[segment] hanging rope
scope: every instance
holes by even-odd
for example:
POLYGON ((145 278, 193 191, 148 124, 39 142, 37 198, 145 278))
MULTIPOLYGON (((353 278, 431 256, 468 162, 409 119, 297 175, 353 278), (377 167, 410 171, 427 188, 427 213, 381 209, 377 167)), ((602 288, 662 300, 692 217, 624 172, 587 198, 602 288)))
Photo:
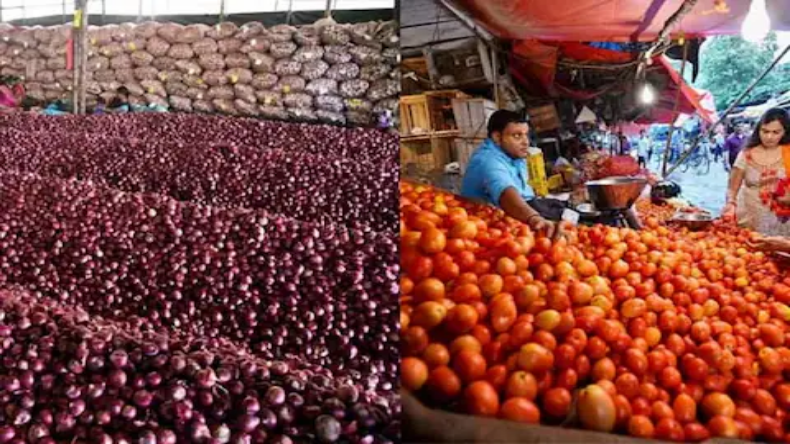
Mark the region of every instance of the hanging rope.
POLYGON ((675 126, 674 124, 679 115, 679 107, 682 91, 682 87, 685 82, 684 76, 688 53, 688 43, 684 38, 682 43, 683 47, 683 55, 680 73, 680 77, 678 83, 678 90, 676 94, 675 102, 672 117, 662 164, 662 176, 666 177, 667 166, 671 149, 672 137, 674 133, 675 126))

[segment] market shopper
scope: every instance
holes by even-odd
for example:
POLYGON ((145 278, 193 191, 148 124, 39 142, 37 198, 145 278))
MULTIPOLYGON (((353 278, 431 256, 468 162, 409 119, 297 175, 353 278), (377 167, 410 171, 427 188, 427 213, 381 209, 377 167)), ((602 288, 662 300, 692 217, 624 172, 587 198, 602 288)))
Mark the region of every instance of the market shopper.
POLYGON ((527 162, 529 143, 529 124, 523 116, 509 110, 498 110, 490 118, 488 124, 488 137, 471 157, 462 184, 461 195, 467 198, 485 202, 501 208, 508 215, 527 224, 536 231, 543 231, 552 238, 561 235, 559 225, 542 217, 530 204, 535 198, 535 194, 528 183, 527 162))
MULTIPOLYGON (((728 170, 732 169, 740 152, 741 152, 747 139, 745 132, 745 124, 738 124, 735 128, 734 132, 726 139, 723 150, 726 156, 727 156, 729 169, 728 170)), ((759 131, 756 131, 751 135, 753 136, 759 131)))
POLYGON ((638 162, 640 167, 646 168, 649 162, 652 155, 652 142, 650 138, 647 134, 645 130, 641 130, 639 139, 637 143, 638 162))
POLYGON ((723 218, 766 236, 790 236, 790 221, 775 214, 768 197, 773 195, 780 180, 790 177, 790 117, 787 112, 779 108, 769 110, 764 114, 746 145, 745 149, 741 150, 734 161, 730 177, 726 205, 723 212, 723 218))

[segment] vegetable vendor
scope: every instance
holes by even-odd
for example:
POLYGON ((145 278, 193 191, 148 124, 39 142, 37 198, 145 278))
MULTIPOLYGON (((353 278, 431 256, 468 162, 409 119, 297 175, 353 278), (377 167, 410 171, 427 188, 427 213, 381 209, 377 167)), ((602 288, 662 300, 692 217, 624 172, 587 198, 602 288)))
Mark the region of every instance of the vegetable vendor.
POLYGON ((20 78, 13 76, 5 76, 0 79, 0 111, 7 112, 17 110, 20 106, 22 101, 26 94, 20 78))
POLYGON ((535 194, 529 185, 526 160, 530 143, 529 138, 529 125, 525 117, 514 112, 506 110, 499 110, 491 115, 488 124, 488 137, 471 157, 462 184, 461 195, 472 200, 482 201, 500 208, 508 215, 529 225, 533 230, 544 231, 550 238, 561 234, 557 223, 545 219, 532 205, 535 199, 535 194))

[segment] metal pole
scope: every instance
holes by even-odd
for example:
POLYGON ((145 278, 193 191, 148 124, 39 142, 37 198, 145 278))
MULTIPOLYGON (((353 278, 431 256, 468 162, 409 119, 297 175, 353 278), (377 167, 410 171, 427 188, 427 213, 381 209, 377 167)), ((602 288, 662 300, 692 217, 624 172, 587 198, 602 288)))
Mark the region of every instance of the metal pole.
POLYGON ((332 0, 327 0, 326 3, 326 5, 324 17, 327 18, 331 17, 332 5, 332 0))
POLYGON ((286 24, 290 25, 291 18, 293 5, 293 0, 289 0, 288 6, 288 10, 286 16, 286 24))
POLYGON ((87 6, 88 0, 76 0, 75 4, 74 19, 72 30, 72 37, 74 48, 74 71, 73 112, 76 114, 85 114, 86 109, 85 96, 86 98, 87 47, 88 43, 87 34, 88 15, 87 6))
POLYGON ((761 75, 752 82, 746 90, 745 89, 720 116, 718 120, 705 132, 704 136, 701 134, 697 136, 694 143, 690 149, 682 154, 676 163, 667 173, 666 177, 673 172, 689 157, 703 137, 709 137, 718 125, 723 122, 727 116, 757 85, 761 81, 772 71, 790 50, 790 45, 787 45, 784 49, 762 73, 761 75))
POLYGON ((226 4, 225 0, 220 0, 220 10, 219 21, 220 23, 224 21, 225 14, 226 4))
POLYGON ((682 87, 685 81, 684 76, 688 52, 688 41, 683 41, 683 59, 679 75, 678 90, 676 94, 676 97, 672 120, 670 123, 670 127, 668 135, 667 142, 662 165, 662 175, 666 177, 667 166, 671 149, 672 138, 675 127, 675 122, 679 115, 678 109, 682 91, 682 87))
POLYGON ((143 0, 138 0, 138 14, 137 21, 138 23, 142 21, 143 13, 143 0))
POLYGON ((105 24, 106 14, 106 0, 102 0, 101 2, 102 10, 102 17, 101 22, 103 26, 105 24))
POLYGON ((66 1, 64 0, 62 0, 62 22, 65 23, 66 23, 66 18, 67 12, 66 1))

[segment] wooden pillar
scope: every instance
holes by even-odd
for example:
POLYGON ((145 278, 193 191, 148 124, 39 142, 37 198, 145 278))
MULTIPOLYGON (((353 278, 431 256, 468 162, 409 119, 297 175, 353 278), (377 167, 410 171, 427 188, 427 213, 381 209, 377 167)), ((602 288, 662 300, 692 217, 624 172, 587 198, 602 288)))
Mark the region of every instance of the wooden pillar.
POLYGON ((74 48, 74 63, 73 110, 75 114, 85 114, 86 110, 87 65, 88 53, 88 35, 87 31, 88 21, 88 13, 87 6, 88 0, 76 0, 75 4, 74 19, 72 30, 72 37, 74 48))

